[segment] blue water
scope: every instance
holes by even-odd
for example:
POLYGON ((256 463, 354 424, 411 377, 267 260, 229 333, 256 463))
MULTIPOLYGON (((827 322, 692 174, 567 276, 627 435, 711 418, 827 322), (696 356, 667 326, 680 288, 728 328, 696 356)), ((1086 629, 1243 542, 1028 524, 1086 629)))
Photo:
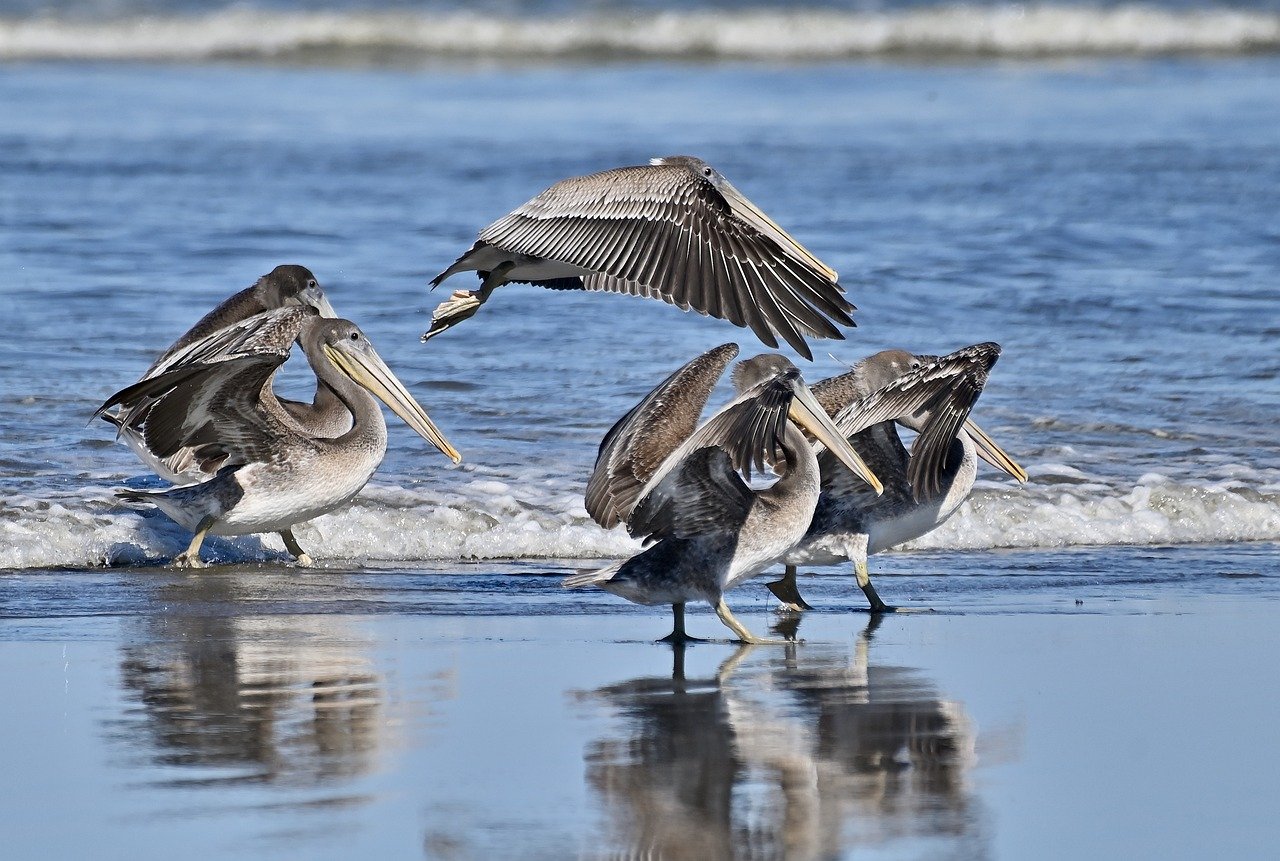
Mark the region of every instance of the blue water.
MULTIPOLYGON (((1033 547, 1280 539, 1280 446, 1272 428, 1279 407, 1280 236, 1273 194, 1280 185, 1280 60, 1119 61, 920 67, 838 65, 785 68, 662 65, 445 71, 51 64, 0 66, 0 271, 11 337, 0 342, 0 463, 8 490, 0 509, 0 568, 133 562, 173 556, 186 536, 163 519, 116 507, 110 492, 142 470, 90 412, 207 309, 282 261, 303 263, 317 273, 339 311, 358 322, 465 456, 454 469, 399 426, 383 469, 354 509, 303 528, 319 558, 611 557, 634 547, 624 535, 602 533, 581 510, 581 490, 603 430, 667 372, 713 344, 736 339, 749 356, 759 347, 748 332, 654 302, 505 286, 476 318, 423 346, 417 339, 437 301, 425 282, 468 246, 478 229, 559 178, 681 151, 706 157, 840 274, 860 312, 847 342, 818 342, 811 380, 888 345, 935 353, 990 339, 1006 349, 975 415, 1034 476, 1022 489, 985 473, 972 503, 923 547, 1033 547)), ((215 559, 281 558, 271 538, 211 542, 215 559)), ((304 368, 286 378, 305 386, 304 368)))

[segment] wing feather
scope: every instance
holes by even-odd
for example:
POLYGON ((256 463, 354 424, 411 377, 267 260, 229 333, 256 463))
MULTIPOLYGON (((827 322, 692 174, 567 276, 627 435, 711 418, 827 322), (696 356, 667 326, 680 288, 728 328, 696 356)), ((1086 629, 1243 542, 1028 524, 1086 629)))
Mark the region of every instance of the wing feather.
MULTIPOLYGON (((711 181, 685 163, 668 163, 615 169, 559 182, 481 231, 476 248, 494 245, 511 254, 557 261, 609 278, 608 285, 586 288, 655 298, 751 328, 763 342, 775 347, 779 335, 806 357, 812 357, 803 337, 841 337, 837 325, 851 326, 853 309, 839 284, 737 214, 711 181)), ((466 255, 432 283, 457 270, 466 255)))
POLYGON ((588 482, 585 503, 588 512, 602 526, 609 528, 630 518, 641 488, 670 454, 696 430, 698 419, 717 381, 738 352, 738 345, 730 343, 715 348, 688 362, 651 391, 631 410, 616 422, 601 442, 594 470, 588 482))

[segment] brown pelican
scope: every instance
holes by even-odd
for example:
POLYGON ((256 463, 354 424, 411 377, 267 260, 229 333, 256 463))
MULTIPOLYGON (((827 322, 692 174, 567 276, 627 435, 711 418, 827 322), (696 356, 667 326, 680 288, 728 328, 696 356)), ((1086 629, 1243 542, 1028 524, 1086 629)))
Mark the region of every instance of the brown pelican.
POLYGON ((281 535, 289 552, 304 566, 311 563, 292 534, 291 527, 344 505, 364 487, 386 453, 386 423, 370 391, 412 428, 457 463, 460 457, 351 321, 321 318, 314 309, 293 307, 267 311, 193 342, 161 373, 118 392, 99 408, 99 413, 120 404, 122 424, 131 425, 142 414, 141 431, 147 449, 164 459, 187 447, 203 471, 214 475, 202 483, 155 491, 120 490, 123 499, 154 504, 195 536, 176 564, 202 568, 198 550, 206 534, 237 535, 274 531, 281 535), (272 392, 271 378, 286 359, 296 338, 318 379, 333 392, 353 418, 350 429, 336 438, 315 437, 299 425, 272 392))
POLYGON ((432 280, 433 288, 457 272, 476 270, 483 278, 479 291, 458 291, 436 309, 423 341, 473 315, 496 287, 508 282, 528 282, 552 288, 612 292, 654 298, 751 329, 763 343, 776 348, 779 335, 805 358, 813 359, 804 337, 844 338, 835 325, 853 326, 852 306, 844 297, 835 272, 797 242, 704 161, 687 155, 652 159, 649 165, 625 167, 561 181, 481 231, 474 247, 432 280))
POLYGON ((767 354, 739 363, 732 376, 739 395, 698 429, 692 429, 715 381, 738 350, 730 343, 703 354, 670 376, 613 426, 602 442, 587 494, 587 510, 606 527, 626 520, 631 534, 658 542, 624 563, 566 578, 565 587, 596 585, 640 604, 672 604, 675 628, 666 641, 685 642, 684 605, 690 600, 705 600, 714 606, 721 621, 745 643, 783 642, 758 639, 732 615, 722 595, 727 589, 767 568, 802 537, 811 520, 820 489, 817 457, 800 428, 808 430, 852 470, 876 487, 877 480, 843 438, 803 382, 799 370, 781 355, 767 354), (781 476, 768 488, 755 491, 747 485, 753 468, 762 471, 767 463, 781 476))
MULTIPOLYGON (((214 308, 170 346, 143 374, 142 380, 150 379, 164 372, 191 344, 202 341, 215 333, 264 311, 287 307, 310 306, 324 317, 337 318, 336 314, 315 277, 307 268, 297 265, 279 265, 250 287, 235 294, 214 308)), ((118 415, 103 413, 101 417, 117 427, 118 434, 144 463, 161 477, 176 484, 188 484, 206 480, 210 475, 201 471, 189 448, 181 449, 168 458, 159 458, 146 447, 140 428, 145 417, 145 411, 135 415, 131 425, 122 424, 118 415)), ((278 399, 281 406, 301 425, 316 436, 335 437, 347 431, 351 425, 351 415, 332 391, 318 379, 316 391, 311 404, 278 399)), ((287 351, 289 345, 286 341, 278 346, 287 351)))
POLYGON ((976 477, 978 456, 1022 482, 1027 481, 1026 471, 968 417, 1000 353, 1000 345, 983 342, 943 356, 918 356, 902 350, 885 350, 861 361, 847 373, 815 384, 813 393, 854 448, 884 482, 884 494, 876 494, 826 452, 819 457, 823 490, 810 527, 802 540, 783 557, 786 567, 783 579, 767 585, 789 610, 808 608, 796 586, 796 566, 803 564, 834 564, 847 560, 854 562, 856 578, 874 613, 891 611, 871 584, 866 557, 930 532, 951 516, 969 494, 976 477), (919 433, 909 455, 896 432, 895 422, 919 433))

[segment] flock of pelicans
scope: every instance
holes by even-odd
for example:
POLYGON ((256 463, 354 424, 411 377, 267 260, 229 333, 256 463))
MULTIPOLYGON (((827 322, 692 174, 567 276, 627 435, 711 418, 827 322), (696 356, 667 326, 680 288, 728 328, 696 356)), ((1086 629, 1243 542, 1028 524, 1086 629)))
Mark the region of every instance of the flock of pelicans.
MULTIPOLYGON (((650 546, 627 561, 565 579, 566 587, 598 586, 637 603, 672 605, 675 626, 666 641, 685 642, 684 606, 705 599, 742 642, 763 643, 734 617, 724 599, 726 590, 782 561, 785 577, 768 585, 788 609, 808 608, 796 585, 796 565, 850 561, 873 612, 890 611, 869 580, 867 556, 931 531, 957 509, 973 486, 979 457, 1023 482, 1025 471, 968 417, 1001 350, 984 342, 939 357, 889 349, 862 360, 846 373, 809 387, 789 359, 769 353, 737 363, 732 375, 737 396, 703 423, 698 421, 718 380, 739 352, 736 344, 717 346, 674 371, 615 424, 604 437, 586 491, 586 510, 605 529, 621 524, 650 546), (898 436, 898 424, 917 433, 909 453, 898 436), (752 471, 778 476, 769 486, 752 486, 752 471)), ((121 498, 155 505, 194 536, 175 564, 201 568, 200 548, 205 536, 277 532, 300 565, 312 564, 292 532, 293 526, 345 505, 365 486, 386 453, 386 426, 375 396, 456 464, 459 455, 353 322, 338 318, 311 271, 286 264, 219 305, 161 355, 139 381, 113 394, 97 411, 148 466, 174 486, 159 491, 121 490, 121 498), (271 381, 297 342, 317 377, 310 404, 274 395, 271 381)), ((836 274, 751 203, 709 164, 680 155, 559 182, 482 231, 473 247, 433 281, 435 286, 457 272, 477 271, 480 289, 455 292, 434 311, 425 341, 473 315, 499 285, 510 282, 653 297, 751 329, 762 342, 776 348, 778 336, 811 360, 806 337, 843 338, 838 327, 854 325, 836 274)))

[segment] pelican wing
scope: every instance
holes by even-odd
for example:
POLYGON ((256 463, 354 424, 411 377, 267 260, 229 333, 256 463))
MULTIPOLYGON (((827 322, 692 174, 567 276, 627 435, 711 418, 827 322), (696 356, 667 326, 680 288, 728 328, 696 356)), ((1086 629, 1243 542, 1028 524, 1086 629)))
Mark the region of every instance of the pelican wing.
POLYGON ((139 456, 161 474, 172 473, 175 480, 190 480, 198 474, 211 474, 224 465, 262 458, 262 444, 277 431, 275 419, 251 404, 258 405, 273 373, 286 359, 305 322, 318 314, 312 307, 292 306, 260 313, 211 332, 174 352, 161 370, 112 395, 94 415, 102 415, 114 405, 122 407, 113 422, 139 456), (239 421, 229 419, 231 409, 242 413, 239 421))
POLYGON ((169 385, 151 406, 142 427, 143 440, 148 448, 161 458, 168 458, 188 448, 203 472, 212 474, 222 467, 272 461, 279 450, 279 438, 288 428, 269 410, 263 408, 264 392, 269 387, 270 379, 288 356, 275 353, 260 353, 231 358, 212 364, 167 372, 155 380, 169 385))
POLYGON ((241 320, 237 320, 220 327, 174 351, 164 365, 164 370, 211 363, 252 354, 287 354, 308 319, 320 316, 317 310, 309 306, 288 306, 258 313, 241 320))
POLYGON ((738 345, 730 343, 715 348, 697 357, 677 370, 650 392, 612 427, 601 442, 594 470, 588 482, 585 500, 587 511, 602 526, 610 528, 629 519, 641 489, 669 454, 693 434, 713 387, 738 352, 738 345))
POLYGON ((583 281, 584 289, 650 297, 750 328, 766 345, 775 346, 779 335, 807 359, 812 357, 803 337, 844 338, 835 325, 854 326, 850 313, 854 310, 833 276, 742 217, 708 179, 684 164, 659 164, 622 168, 561 181, 480 232, 478 246, 495 245, 508 252, 557 261, 590 271, 583 281))
POLYGON ((737 528, 741 524, 732 519, 740 514, 743 501, 749 506, 752 495, 742 496, 739 490, 746 490, 746 484, 739 478, 736 485, 723 476, 723 469, 742 474, 749 481, 752 469, 763 471, 765 465, 782 462, 783 435, 794 391, 784 375, 760 383, 723 408, 669 455, 641 489, 629 528, 634 536, 664 537, 648 530, 649 526, 660 526, 680 519, 683 512, 692 518, 679 526, 680 533, 687 537, 696 529, 713 532, 737 528), (700 451, 713 448, 722 451, 724 458, 699 455, 686 467, 686 462, 700 451), (722 518, 713 523, 706 513, 715 511, 722 518))
MULTIPOLYGON (((925 412, 929 413, 928 422, 913 444, 908 470, 910 482, 917 499, 937 493, 940 483, 940 474, 951 446, 986 383, 989 371, 999 357, 1001 347, 993 343, 983 343, 964 348, 926 363, 843 409, 835 418, 836 427, 848 438, 875 424, 907 418, 925 412)), ((824 452, 819 461, 825 475, 830 470, 842 469, 829 454, 824 452)))
POLYGON ((245 320, 268 309, 258 297, 255 285, 238 292, 216 306, 180 337, 148 368, 143 378, 154 376, 166 370, 173 364, 175 357, 191 344, 202 341, 232 325, 245 320))
POLYGON ((634 512, 628 528, 633 536, 656 540, 669 537, 687 538, 718 533, 735 533, 740 530, 749 512, 754 496, 735 468, 728 453, 719 447, 707 447, 691 452, 665 480, 644 497, 634 512))

